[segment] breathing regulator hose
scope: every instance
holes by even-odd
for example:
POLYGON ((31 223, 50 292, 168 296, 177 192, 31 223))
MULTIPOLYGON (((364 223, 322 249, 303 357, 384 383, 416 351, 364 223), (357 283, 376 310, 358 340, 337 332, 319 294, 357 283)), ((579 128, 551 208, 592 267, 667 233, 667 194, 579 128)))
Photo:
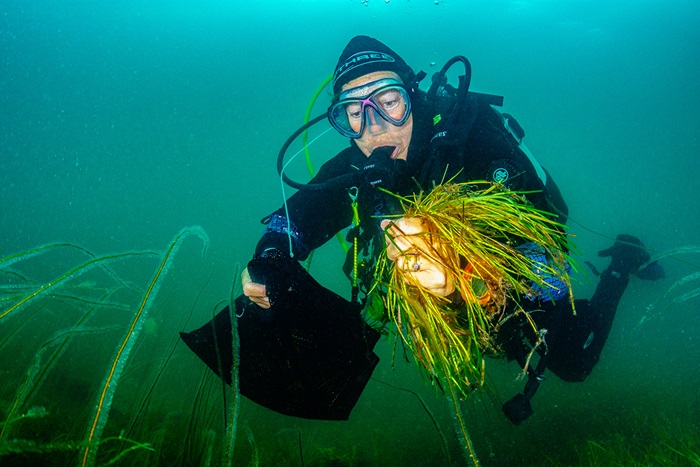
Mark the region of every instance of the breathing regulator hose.
POLYGON ((457 62, 461 62, 464 67, 464 74, 461 78, 458 86, 456 100, 455 104, 447 120, 449 122, 458 115, 460 111, 467 102, 467 97, 470 85, 472 72, 469 60, 465 56, 458 55, 449 60, 433 78, 431 86, 428 91, 426 97, 428 101, 434 101, 440 88, 444 87, 447 81, 446 76, 447 71, 457 62))

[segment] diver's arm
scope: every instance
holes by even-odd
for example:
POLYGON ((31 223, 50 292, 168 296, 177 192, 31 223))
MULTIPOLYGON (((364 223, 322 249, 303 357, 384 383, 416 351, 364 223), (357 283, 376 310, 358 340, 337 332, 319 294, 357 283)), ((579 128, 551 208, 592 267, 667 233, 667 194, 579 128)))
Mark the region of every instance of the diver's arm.
MULTIPOLYGON (((272 248, 288 252, 291 244, 293 257, 302 262, 310 252, 324 244, 338 232, 351 224, 353 216, 351 205, 351 199, 348 194, 349 186, 332 185, 327 188, 315 190, 303 189, 298 191, 289 198, 286 204, 262 221, 268 226, 256 248, 256 253, 272 248), (291 242, 288 234, 291 233, 291 242)), ((317 175, 310 181, 309 185, 322 184, 357 171, 358 158, 366 159, 357 149, 349 148, 325 163, 319 170, 317 175)))
MULTIPOLYGON (((352 212, 346 187, 337 186, 321 190, 299 190, 287 200, 287 204, 263 220, 267 227, 256 247, 255 254, 260 255, 269 250, 277 250, 290 254, 290 245, 293 258, 303 262, 309 253, 323 244, 334 235, 350 224, 352 219, 352 212)), ((355 148, 348 148, 324 164, 310 183, 323 183, 348 173, 356 164, 356 159, 365 157, 355 148)), ((270 308, 270 302, 265 285, 253 282, 246 268, 241 277, 244 294, 260 307, 266 309, 270 308)))

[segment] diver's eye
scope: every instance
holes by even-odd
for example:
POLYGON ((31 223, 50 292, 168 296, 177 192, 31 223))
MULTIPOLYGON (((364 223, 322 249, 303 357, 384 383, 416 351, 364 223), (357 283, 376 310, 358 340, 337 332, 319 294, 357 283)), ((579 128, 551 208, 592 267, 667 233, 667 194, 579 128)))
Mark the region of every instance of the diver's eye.
POLYGON ((389 89, 375 96, 375 100, 381 107, 384 112, 393 118, 398 120, 402 117, 406 109, 405 102, 401 92, 395 89, 389 89))
POLYGON ((350 103, 345 106, 345 110, 347 115, 349 119, 357 120, 361 119, 362 113, 362 107, 360 103, 350 103))
POLYGON ((393 100, 387 101, 382 103, 382 107, 386 110, 388 111, 396 108, 399 104, 399 100, 397 99, 398 100, 393 100))
POLYGON ((375 100, 381 105, 383 109, 388 110, 394 109, 400 104, 401 100, 401 95, 398 91, 394 90, 390 90, 385 92, 380 95, 376 96, 375 100))

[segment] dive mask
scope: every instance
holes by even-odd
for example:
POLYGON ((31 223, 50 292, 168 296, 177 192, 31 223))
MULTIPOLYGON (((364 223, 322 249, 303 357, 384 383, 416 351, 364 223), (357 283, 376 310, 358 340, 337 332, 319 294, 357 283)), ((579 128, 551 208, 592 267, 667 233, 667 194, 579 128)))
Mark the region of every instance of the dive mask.
POLYGON ((360 138, 367 126, 384 125, 384 121, 396 126, 404 125, 410 115, 411 107, 410 99, 407 90, 398 80, 388 78, 372 82, 365 85, 347 90, 341 93, 337 102, 330 106, 327 113, 329 121, 334 128, 342 135, 352 139, 360 138), (363 91, 374 88, 368 95, 363 91))

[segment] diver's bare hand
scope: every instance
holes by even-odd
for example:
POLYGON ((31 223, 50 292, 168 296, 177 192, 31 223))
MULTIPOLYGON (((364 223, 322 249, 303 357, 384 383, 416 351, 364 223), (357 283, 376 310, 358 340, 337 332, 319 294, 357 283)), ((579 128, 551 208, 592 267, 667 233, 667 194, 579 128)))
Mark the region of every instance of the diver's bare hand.
POLYGON ((447 296, 455 290, 454 284, 449 279, 447 270, 439 260, 434 257, 436 252, 434 246, 429 243, 430 238, 421 219, 417 218, 401 218, 394 220, 383 220, 380 225, 386 232, 387 257, 396 264, 397 270, 402 272, 406 283, 420 285, 439 296, 447 296))
POLYGON ((264 309, 269 309, 271 305, 269 298, 267 295, 265 285, 253 282, 250 276, 247 268, 242 271, 241 279, 242 287, 244 295, 248 297, 255 304, 264 309))

